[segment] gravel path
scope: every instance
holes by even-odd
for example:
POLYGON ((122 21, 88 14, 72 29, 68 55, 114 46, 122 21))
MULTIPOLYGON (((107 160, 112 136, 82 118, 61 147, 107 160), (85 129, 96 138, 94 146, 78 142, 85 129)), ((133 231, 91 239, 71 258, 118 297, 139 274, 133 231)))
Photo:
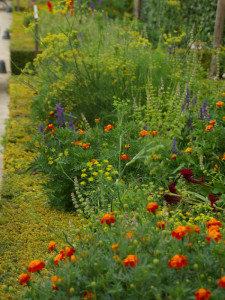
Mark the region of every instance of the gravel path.
POLYGON ((4 11, 4 6, 1 2, 0 5, 0 60, 2 60, 5 62, 7 74, 1 74, 0 72, 0 187, 1 185, 2 178, 3 172, 3 155, 4 147, 1 145, 2 137, 5 133, 5 123, 8 117, 9 112, 8 108, 9 100, 9 95, 7 90, 8 84, 8 79, 10 75, 10 53, 9 48, 10 44, 10 40, 4 39, 2 39, 5 30, 10 28, 11 23, 12 19, 12 13, 8 13, 4 11))

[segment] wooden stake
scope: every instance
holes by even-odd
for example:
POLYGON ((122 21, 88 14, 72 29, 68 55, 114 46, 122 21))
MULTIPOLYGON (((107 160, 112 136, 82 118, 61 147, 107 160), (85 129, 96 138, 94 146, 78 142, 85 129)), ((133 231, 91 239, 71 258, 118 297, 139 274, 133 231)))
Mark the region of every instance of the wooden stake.
MULTIPOLYGON (((225 14, 225 0, 218 0, 217 5, 216 17, 214 31, 214 37, 213 46, 214 50, 218 49, 221 43, 223 35, 224 28, 225 14)), ((216 70, 217 72, 216 63, 216 56, 217 55, 213 54, 211 60, 210 73, 212 77, 216 76, 216 70)))
POLYGON ((134 18, 136 19, 140 19, 141 13, 141 1, 143 0, 134 0, 134 18))

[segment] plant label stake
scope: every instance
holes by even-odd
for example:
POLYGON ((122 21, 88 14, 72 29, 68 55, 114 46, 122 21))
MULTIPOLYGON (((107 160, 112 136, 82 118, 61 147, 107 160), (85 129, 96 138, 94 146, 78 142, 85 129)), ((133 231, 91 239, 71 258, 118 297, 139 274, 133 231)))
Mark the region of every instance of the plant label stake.
POLYGON ((33 3, 34 16, 35 26, 35 57, 37 57, 38 51, 38 7, 35 1, 32 1, 33 3))

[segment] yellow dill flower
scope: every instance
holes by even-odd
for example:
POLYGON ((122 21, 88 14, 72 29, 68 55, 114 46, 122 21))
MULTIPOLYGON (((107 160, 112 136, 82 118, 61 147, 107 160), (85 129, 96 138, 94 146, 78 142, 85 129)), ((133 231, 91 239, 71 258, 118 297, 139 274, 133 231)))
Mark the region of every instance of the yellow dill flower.
POLYGON ((103 160, 104 163, 109 163, 109 161, 107 160, 103 160))
POLYGON ((105 176, 109 176, 111 174, 109 172, 105 172, 105 176))
POLYGON ((105 178, 108 180, 111 181, 112 179, 113 178, 109 176, 105 178))
POLYGON ((83 178, 87 176, 86 172, 85 174, 84 172, 82 175, 81 173, 81 178, 83 178))
POLYGON ((85 185, 86 183, 87 182, 84 181, 80 182, 80 185, 85 185))
POLYGON ((86 172, 86 169, 83 169, 80 171, 85 172, 86 172))
POLYGON ((111 165, 106 166, 109 168, 110 168, 114 167, 111 165))
POLYGON ((112 172, 113 174, 117 175, 118 174, 118 170, 117 172, 116 170, 112 172))
POLYGON ((86 166, 87 165, 89 167, 90 167, 94 164, 91 162, 87 162, 86 166))
POLYGON ((111 168, 106 168, 107 171, 111 171, 111 168))
POLYGON ((87 179, 89 180, 87 181, 93 182, 95 180, 93 179, 95 178, 91 177, 87 179))
POLYGON ((65 156, 68 156, 69 153, 68 150, 65 150, 64 153, 65 156))
POLYGON ((97 164, 98 167, 101 167, 101 164, 97 164))
POLYGON ((99 169, 101 170, 97 171, 101 174, 103 173, 103 170, 99 169))
POLYGON ((98 172, 93 172, 92 174, 93 176, 97 176, 98 174, 98 172))
POLYGON ((50 165, 54 163, 53 161, 48 161, 49 166, 50 165))

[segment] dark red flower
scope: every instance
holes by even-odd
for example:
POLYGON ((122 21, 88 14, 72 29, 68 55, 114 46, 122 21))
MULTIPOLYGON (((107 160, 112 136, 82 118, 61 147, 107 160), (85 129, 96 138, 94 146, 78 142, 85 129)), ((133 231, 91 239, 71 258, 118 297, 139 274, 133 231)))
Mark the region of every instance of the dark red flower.
POLYGON ((211 207, 213 207, 213 211, 216 212, 216 208, 214 206, 215 202, 219 200, 219 197, 215 197, 213 194, 209 194, 208 196, 209 198, 211 207))
POLYGON ((201 178, 203 179, 199 180, 194 178, 191 176, 195 176, 194 175, 191 169, 181 169, 180 172, 181 176, 188 181, 194 183, 199 184, 203 184, 204 182, 204 177, 201 178))
MULTIPOLYGON (((167 202, 171 204, 174 203, 179 202, 181 199, 181 197, 180 197, 169 195, 166 194, 164 197, 167 202)), ((176 187, 176 183, 175 182, 171 182, 173 183, 170 183, 168 187, 171 193, 175 194, 180 195, 177 191, 175 185, 176 187)))
POLYGON ((54 12, 53 11, 52 5, 50 1, 47 2, 48 9, 50 12, 54 12))

